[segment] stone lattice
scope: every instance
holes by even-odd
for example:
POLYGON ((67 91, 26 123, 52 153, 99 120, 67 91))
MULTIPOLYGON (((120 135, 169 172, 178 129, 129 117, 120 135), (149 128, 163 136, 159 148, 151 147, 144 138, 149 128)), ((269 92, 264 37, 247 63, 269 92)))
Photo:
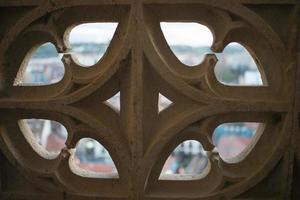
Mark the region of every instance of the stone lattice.
MULTIPOLYGON (((291 0, 155 0, 9 0, 1 0, 0 6, 0 143, 3 159, 2 173, 5 172, 6 160, 19 172, 29 184, 20 181, 18 186, 11 184, 7 190, 2 189, 1 199, 101 199, 231 199, 244 194, 254 198, 264 195, 280 194, 283 199, 289 199, 291 194, 293 172, 299 157, 297 152, 299 96, 297 61, 297 39, 299 20, 299 2, 291 0), (239 42, 247 48, 256 62, 263 79, 264 87, 240 87, 226 86, 217 81, 213 70, 217 60, 215 54, 208 54, 200 65, 190 68, 182 64, 171 51, 163 36, 159 23, 163 21, 172 22, 198 22, 210 28, 214 35, 214 41, 211 48, 214 53, 221 52, 231 42, 239 42), (77 64, 68 53, 70 48, 65 40, 68 31, 76 25, 89 22, 118 22, 118 28, 106 53, 100 61, 90 68, 84 68, 77 64), (210 170, 206 176, 195 180, 158 180, 159 176, 166 159, 178 144, 189 139, 198 140, 209 153, 210 170), (28 53, 37 46, 47 42, 52 42, 63 56, 65 71, 63 80, 53 85, 41 86, 19 86, 18 82, 22 76, 28 53), (85 137, 91 137, 100 142, 110 152, 118 171, 118 177, 91 177, 87 174, 77 175, 71 171, 69 164, 72 151, 78 141, 85 137), (234 160, 224 161, 213 151, 212 136, 214 129, 219 125, 227 122, 258 122, 264 124, 248 151, 234 160), (48 119, 58 121, 68 129, 67 146, 56 159, 47 159, 39 155, 25 138, 26 131, 20 120, 30 118, 48 119), (117 93, 121 92, 121 109, 119 113, 103 103, 117 93), (171 106, 159 113, 157 101, 159 93, 174 102, 171 106)), ((7 184, 3 178, 2 188, 7 184)), ((298 69, 300 56, 298 51, 298 69)))

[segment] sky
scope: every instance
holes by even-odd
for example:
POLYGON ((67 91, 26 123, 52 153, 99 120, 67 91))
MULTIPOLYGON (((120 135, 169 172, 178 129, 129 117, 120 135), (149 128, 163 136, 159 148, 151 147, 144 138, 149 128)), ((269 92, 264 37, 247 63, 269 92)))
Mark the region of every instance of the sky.
MULTIPOLYGON (((162 22, 161 25, 162 30, 167 41, 171 45, 178 45, 203 46, 209 46, 212 44, 213 38, 211 31, 205 26, 197 23, 170 23, 162 22)), ((79 25, 72 29, 69 39, 71 43, 84 42, 89 42, 104 43, 110 41, 114 33, 118 23, 90 23, 86 24, 79 25)))

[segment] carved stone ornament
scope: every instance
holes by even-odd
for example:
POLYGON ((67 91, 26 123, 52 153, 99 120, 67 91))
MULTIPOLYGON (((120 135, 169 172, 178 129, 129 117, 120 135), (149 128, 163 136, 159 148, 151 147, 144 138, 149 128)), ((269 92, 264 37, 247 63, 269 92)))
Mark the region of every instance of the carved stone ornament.
POLYGON ((274 168, 286 152, 291 139, 294 120, 293 105, 294 87, 293 82, 295 62, 288 45, 265 19, 239 1, 211 0, 146 0, 142 1, 118 0, 52 0, 21 7, 14 18, 4 19, 9 22, 0 33, 1 44, 0 57, 0 146, 3 153, 18 171, 37 187, 52 192, 62 192, 89 197, 115 199, 231 199, 245 192, 263 180, 274 168), (170 49, 160 27, 160 22, 196 22, 207 26, 213 34, 214 39, 210 50, 220 54, 230 42, 237 42, 243 45, 250 53, 257 65, 263 81, 263 86, 230 86, 219 83, 213 70, 218 61, 215 53, 207 54, 203 62, 195 67, 188 67, 180 62, 170 49), (81 67, 69 53, 68 34, 75 25, 92 22, 118 22, 118 27, 104 56, 94 65, 89 68, 81 67), (166 160, 175 147, 185 140, 195 140, 200 142, 209 156, 209 171, 204 175, 195 179, 184 179, 160 180, 159 176, 166 160), (23 86, 19 84, 31 52, 38 46, 49 41, 54 44, 58 52, 63 54, 65 74, 61 81, 52 85, 38 86, 23 86), (222 159, 214 149, 212 137, 215 128, 221 124, 230 122, 256 122, 262 124, 248 149, 236 158, 228 160, 222 159), (73 150, 80 138, 93 138, 103 145, 109 152, 119 173, 99 176, 77 171, 72 168, 72 160, 73 150), (22 120, 31 118, 46 119, 57 121, 64 125, 68 132, 66 146, 56 158, 45 155, 31 144, 31 139, 25 136, 29 131, 22 120), (104 102, 119 92, 121 96, 119 113, 104 102), (171 101, 172 105, 158 113, 158 97, 160 93, 171 101))

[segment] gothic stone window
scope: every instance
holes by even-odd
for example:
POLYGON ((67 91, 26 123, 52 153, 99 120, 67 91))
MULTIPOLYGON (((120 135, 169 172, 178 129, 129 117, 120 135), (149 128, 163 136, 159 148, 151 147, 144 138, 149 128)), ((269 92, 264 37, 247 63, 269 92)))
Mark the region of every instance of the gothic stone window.
MULTIPOLYGON (((0 0, 0 140, 1 154, 0 199, 167 199, 254 199, 258 198, 283 199, 297 198, 297 164, 299 156, 296 146, 298 136, 299 84, 299 36, 299 2, 295 0, 151 0, 0 0), (198 23, 206 26, 212 34, 210 53, 204 55, 201 61, 191 66, 178 58, 175 50, 170 47, 163 29, 163 23, 198 23), (117 23, 115 32, 104 54, 87 68, 72 54, 73 48, 68 39, 73 27, 87 23, 117 23), (239 86, 222 83, 215 72, 219 57, 232 42, 243 46, 251 56, 261 78, 260 84, 239 86), (56 76, 62 77, 51 83, 42 85, 23 84, 28 60, 37 47, 46 43, 52 43, 55 54, 63 55, 57 62, 56 76), (37 143, 32 132, 39 129, 39 125, 29 126, 32 119, 39 119, 53 131, 63 129, 65 140, 55 153, 50 153, 40 148, 43 138, 37 143), (198 173, 189 168, 182 174, 169 174, 165 167, 170 155, 181 155, 186 151, 200 156, 203 170, 198 173), (97 151, 101 155, 109 155, 116 170, 108 173, 97 173, 82 169, 76 165, 76 158, 83 152, 91 156, 97 151), (237 154, 223 152, 219 145, 220 131, 243 131, 252 137, 250 142, 237 154), (244 124, 255 129, 255 133, 249 132, 238 125, 244 124), (82 140, 88 141, 86 148, 78 147, 82 140), (103 151, 98 151, 94 146, 103 145, 103 151), (115 101, 119 102, 117 107, 111 106, 115 101), (166 103, 159 105, 161 99, 166 103)), ((32 71, 36 81, 45 82, 44 71, 37 68, 32 71)))

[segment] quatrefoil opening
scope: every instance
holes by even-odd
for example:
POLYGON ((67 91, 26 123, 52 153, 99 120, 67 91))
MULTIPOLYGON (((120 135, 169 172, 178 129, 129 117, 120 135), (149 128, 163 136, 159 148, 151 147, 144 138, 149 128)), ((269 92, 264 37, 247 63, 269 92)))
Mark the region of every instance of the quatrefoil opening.
POLYGON ((186 140, 177 146, 167 159, 163 167, 161 174, 159 178, 161 180, 198 180, 203 178, 207 176, 210 171, 211 165, 210 167, 210 162, 206 152, 198 141, 192 140, 186 140))
POLYGON ((43 85, 47 85, 54 84, 61 81, 63 79, 65 71, 64 65, 61 60, 62 55, 58 53, 55 47, 52 43, 48 42, 38 46, 32 48, 27 54, 23 62, 15 80, 15 85, 32 86, 43 85))
POLYGON ((261 74, 258 68, 259 63, 256 63, 252 56, 246 48, 239 43, 233 42, 226 46, 222 53, 217 54, 218 61, 215 67, 215 74, 218 81, 225 85, 236 86, 258 86, 267 85, 266 80, 263 84, 261 74))
POLYGON ((212 139, 214 145, 222 160, 227 163, 236 163, 240 162, 247 157, 256 144, 264 130, 264 123, 246 122, 235 122, 233 123, 225 123, 218 126, 215 130, 213 134, 212 139))
POLYGON ((66 128, 58 122, 50 120, 40 119, 23 119, 18 121, 18 123, 23 134, 28 143, 30 144, 34 151, 42 157, 46 159, 55 159, 60 154, 61 150, 65 147, 65 143, 67 139, 68 135, 66 128))
POLYGON ((203 25, 198 23, 188 22, 183 23, 175 22, 160 22, 160 26, 166 41, 174 54, 182 63, 188 66, 195 66, 200 64, 204 59, 204 55, 211 52, 210 47, 213 41, 213 36, 211 31, 207 27, 203 25))
MULTIPOLYGON (((70 53, 73 59, 79 66, 90 67, 98 63, 105 54, 115 33, 118 23, 86 23, 88 24, 83 24, 67 29, 65 36, 67 45, 70 49, 70 53)), ((48 42, 32 48, 27 54, 17 75, 14 85, 34 86, 35 85, 48 85, 58 83, 63 79, 65 71, 64 63, 61 60, 63 53, 58 53, 56 48, 52 43, 48 42)))
POLYGON ((75 148, 71 150, 71 154, 69 164, 71 171, 75 174, 83 177, 96 178, 119 178, 118 172, 116 167, 109 153, 104 146, 103 146, 97 141, 91 138, 81 138, 75 148))
POLYGON ((94 65, 99 62, 106 52, 114 35, 118 25, 118 23, 88 23, 84 24, 81 24, 67 31, 66 37, 68 37, 68 42, 71 49, 71 55, 74 61, 79 65, 86 67, 90 67, 94 65))
MULTIPOLYGON (((162 31, 165 41, 168 45, 169 50, 171 50, 172 54, 166 54, 166 57, 171 65, 179 67, 181 64, 174 61, 178 60, 186 66, 198 68, 203 68, 202 64, 205 60, 205 57, 209 54, 214 54, 219 59, 214 69, 214 74, 218 82, 225 85, 234 86, 258 86, 267 85, 267 81, 262 78, 261 71, 259 70, 260 64, 258 59, 254 59, 255 57, 252 51, 248 51, 244 46, 237 42, 233 42, 227 45, 222 52, 215 52, 211 50, 214 37, 209 28, 201 24, 193 22, 160 22, 160 27, 162 31)), ((182 69, 185 66, 181 66, 182 69)))

